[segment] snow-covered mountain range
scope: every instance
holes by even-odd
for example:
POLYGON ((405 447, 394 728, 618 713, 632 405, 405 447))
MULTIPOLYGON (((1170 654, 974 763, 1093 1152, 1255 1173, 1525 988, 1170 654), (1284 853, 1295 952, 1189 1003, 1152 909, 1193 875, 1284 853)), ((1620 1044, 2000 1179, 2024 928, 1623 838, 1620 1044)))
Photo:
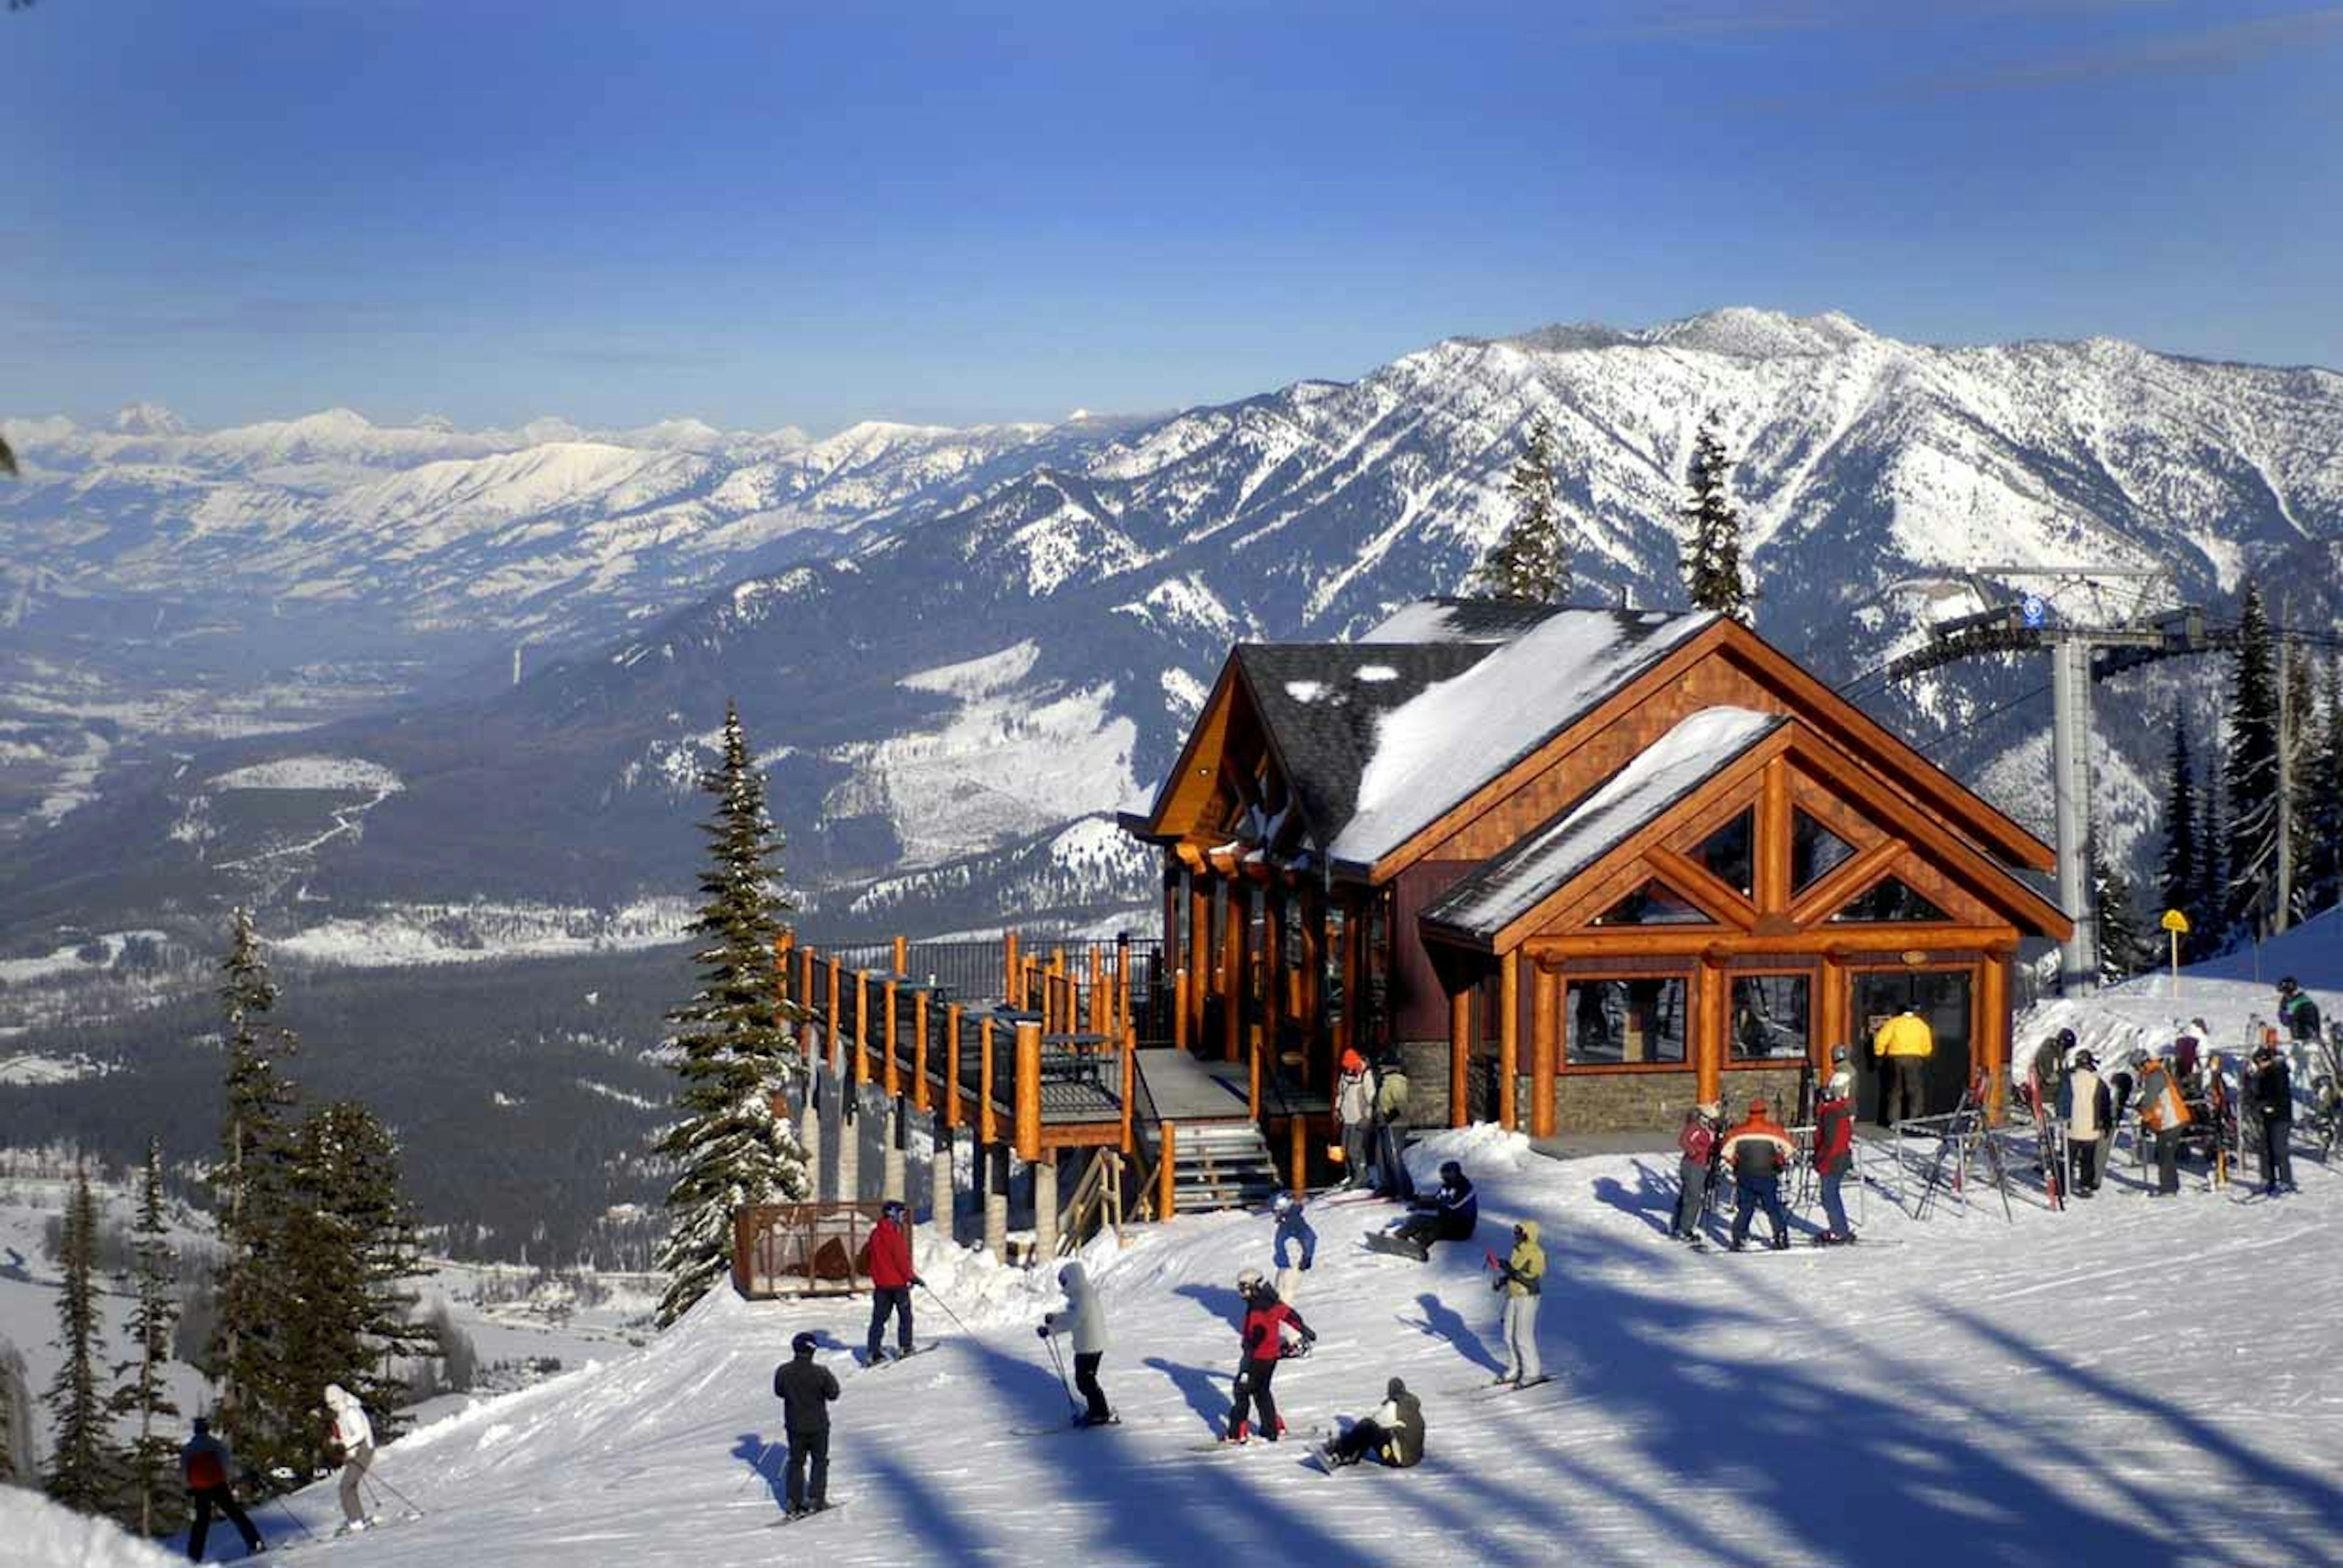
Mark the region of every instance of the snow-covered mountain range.
MULTIPOLYGON (((427 687, 427 649, 451 648, 439 670, 525 636, 564 654, 510 687, 357 716, 297 739, 250 739, 156 760, 133 714, 73 792, 0 877, 0 930, 45 934, 60 920, 146 924, 160 896, 191 906, 299 890, 302 921, 479 894, 610 906, 682 886, 694 858, 689 785, 729 695, 766 751, 791 860, 826 929, 996 925, 1036 902, 1073 915, 1143 891, 1145 866, 1082 819, 1138 799, 1161 773, 1231 639, 1353 636, 1405 600, 1455 588, 1505 518, 1504 474, 1534 415, 1553 419, 1584 598, 1678 603, 1676 505, 1694 428, 1713 411, 1734 454, 1763 631, 1835 680, 1855 677, 1968 598, 1916 578, 2006 564, 2170 565, 2189 597, 2219 605, 2251 574, 2281 587, 2285 619, 2332 623, 2343 529, 2343 375, 2187 360, 2107 340, 1936 349, 1883 337, 1845 318, 1728 309, 1639 332, 1587 326, 1436 344, 1346 384, 1305 380, 1245 401, 1145 419, 949 431, 866 426, 820 442, 677 424, 623 433, 374 427, 347 412, 201 436, 142 409, 108 432, 10 422, 27 480, 0 494, 23 634, 88 635, 64 610, 77 596, 201 603, 228 640, 301 608, 313 661, 367 660, 383 687, 427 687), (256 790, 237 770, 284 755, 343 759, 366 789, 256 790), (408 652, 409 668, 384 676, 385 644, 408 652)), ((2038 819, 2039 670, 1985 664, 1946 671, 1877 699, 1875 708, 2025 819, 2038 819)), ((2171 665, 2112 685, 2101 739, 2103 830, 2120 851, 2149 819, 2161 729, 2142 720, 2216 672, 2171 665)), ((54 763, 56 699, 13 742, 54 763)))

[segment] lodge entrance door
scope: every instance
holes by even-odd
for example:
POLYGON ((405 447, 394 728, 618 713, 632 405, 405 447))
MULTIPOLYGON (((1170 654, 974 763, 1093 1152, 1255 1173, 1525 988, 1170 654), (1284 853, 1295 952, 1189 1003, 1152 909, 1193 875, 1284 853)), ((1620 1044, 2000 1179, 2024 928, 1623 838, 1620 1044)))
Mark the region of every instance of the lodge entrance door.
POLYGON ((1929 1023, 1936 1044, 1924 1078, 1924 1112, 1931 1115, 1954 1111, 1968 1081, 1971 1064, 1973 970, 1900 969, 1856 971, 1850 976, 1852 993, 1849 1014, 1856 1037, 1850 1044, 1856 1074, 1856 1113, 1861 1120, 1879 1120, 1885 1082, 1870 1043, 1881 1025, 1909 1004, 1929 1023))

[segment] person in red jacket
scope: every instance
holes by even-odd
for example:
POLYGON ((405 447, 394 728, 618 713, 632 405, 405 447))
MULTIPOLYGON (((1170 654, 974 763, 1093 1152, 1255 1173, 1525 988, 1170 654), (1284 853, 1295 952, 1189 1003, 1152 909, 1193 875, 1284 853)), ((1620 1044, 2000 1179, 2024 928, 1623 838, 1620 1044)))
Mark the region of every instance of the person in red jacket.
MULTIPOLYGON (((1856 1239, 1848 1221, 1841 1194, 1841 1184, 1851 1168, 1855 1116, 1852 1074, 1841 1065, 1831 1076, 1815 1105, 1816 1125, 1813 1155, 1814 1167, 1818 1175, 1821 1199, 1828 1227, 1818 1239, 1824 1245, 1851 1242, 1856 1239)), ((1846 1046, 1835 1047, 1834 1061, 1843 1061, 1846 1046)))
POLYGON ((191 1439, 182 1449, 183 1473, 194 1508, 194 1519, 188 1543, 189 1559, 199 1562, 203 1560, 213 1512, 220 1512, 242 1536, 247 1556, 266 1551, 263 1538, 235 1498, 231 1484, 233 1456, 226 1443, 210 1433, 207 1418, 197 1417, 193 1420, 191 1439))
POLYGON ((1249 1441, 1249 1418, 1258 1406, 1257 1432, 1263 1441, 1275 1442, 1285 1429, 1275 1405, 1271 1383, 1282 1352, 1283 1326, 1290 1323, 1300 1332, 1304 1347, 1315 1342, 1316 1334, 1255 1271, 1246 1270, 1239 1278, 1239 1291, 1247 1309, 1242 1329, 1242 1362, 1233 1386, 1233 1399, 1223 1442, 1241 1444, 1249 1441))
POLYGON ((897 1320, 898 1357, 907 1357, 914 1352, 911 1286, 924 1284, 915 1271, 909 1236, 904 1224, 905 1205, 899 1201, 890 1201, 882 1206, 882 1217, 868 1240, 868 1271, 872 1285, 872 1308, 866 1349, 865 1362, 875 1365, 881 1358, 881 1345, 887 1316, 891 1310, 897 1320))

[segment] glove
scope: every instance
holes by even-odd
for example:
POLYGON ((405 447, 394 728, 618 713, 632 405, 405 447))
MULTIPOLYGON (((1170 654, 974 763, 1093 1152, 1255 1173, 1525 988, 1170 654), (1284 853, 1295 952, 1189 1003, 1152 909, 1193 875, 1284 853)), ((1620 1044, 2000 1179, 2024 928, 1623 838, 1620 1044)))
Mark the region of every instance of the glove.
POLYGON ((1050 1334, 1050 1328, 1047 1322, 1036 1329, 1037 1337, 1047 1339, 1050 1334))
POLYGON ((1493 1292, 1502 1292, 1508 1282, 1503 1275, 1492 1281, 1490 1287, 1493 1292))
POLYGON ((1302 1344, 1307 1345, 1314 1345, 1318 1336, 1312 1332, 1305 1330, 1302 1335, 1302 1344))
POLYGON ((924 1280, 914 1273, 910 1281, 911 1287, 926 1288, 924 1280))

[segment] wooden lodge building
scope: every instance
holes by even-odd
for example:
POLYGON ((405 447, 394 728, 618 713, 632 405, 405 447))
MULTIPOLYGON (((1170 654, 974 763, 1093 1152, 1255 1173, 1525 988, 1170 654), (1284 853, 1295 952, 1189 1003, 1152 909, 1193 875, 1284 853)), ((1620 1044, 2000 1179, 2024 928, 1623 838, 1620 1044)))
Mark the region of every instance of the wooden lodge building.
POLYGON ((1669 1127, 1694 1101, 1792 1095, 1801 1062, 1851 1042, 1865 1118, 1878 1111, 1869 1036, 1886 1015, 1914 1004, 1935 1028, 1929 1111, 1951 1110, 1974 1063, 1996 1073, 2008 1057, 2012 963, 2023 940, 2065 938, 2070 922, 2027 875, 2053 869, 2052 850, 1746 628, 1715 616, 1439 599, 1408 607, 1356 643, 1239 645, 1232 650, 1153 809, 1122 826, 1162 852, 1172 1043, 1251 1081, 1252 1113, 1313 1148, 1342 1050, 1405 1058, 1420 1126, 1488 1118, 1537 1135, 1669 1127))

